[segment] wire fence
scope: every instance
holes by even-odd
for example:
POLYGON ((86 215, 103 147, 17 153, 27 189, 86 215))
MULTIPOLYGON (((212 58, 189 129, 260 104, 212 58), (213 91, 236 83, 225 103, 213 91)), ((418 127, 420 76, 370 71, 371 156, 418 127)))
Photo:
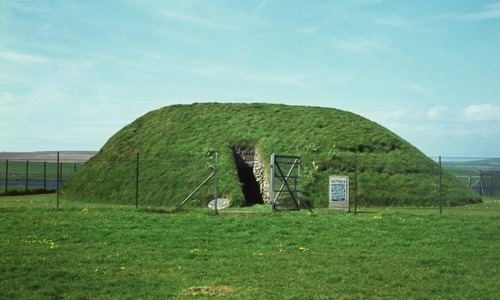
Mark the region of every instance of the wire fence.
MULTIPOLYGON (((170 206, 174 203, 178 205, 197 187, 216 170, 216 153, 211 151, 204 151, 203 154, 197 153, 166 153, 158 154, 136 153, 123 156, 108 156, 104 154, 89 161, 86 170, 83 175, 72 178, 63 184, 63 197, 74 198, 75 191, 83 191, 77 195, 81 201, 123 204, 146 207, 151 206, 157 207, 170 206), (73 192, 66 193, 69 189, 73 192)), ((200 199, 213 198, 216 191, 212 188, 203 190, 198 193, 204 196, 191 199, 190 203, 196 205, 201 203, 200 199)))
POLYGON ((0 184, 2 187, 0 193, 9 195, 9 191, 14 192, 26 192, 33 189, 54 190, 62 183, 74 174, 89 158, 93 156, 97 152, 29 152, 23 153, 19 152, 13 153, 5 153, 0 153, 0 184))
MULTIPOLYGON (((301 154, 300 179, 300 193, 311 206, 322 206, 325 192, 328 188, 328 177, 332 175, 348 176, 351 202, 358 206, 375 205, 440 205, 444 199, 446 205, 454 205, 454 199, 462 196, 465 187, 470 189, 480 196, 491 196, 500 195, 500 158, 456 157, 432 157, 426 160, 418 157, 378 154, 338 154, 334 152, 326 154, 316 154, 313 148, 312 153, 301 154), (454 175, 462 184, 456 185, 447 175, 454 175)), ((160 199, 154 203, 159 206, 172 202, 180 203, 215 170, 215 150, 208 149, 201 154, 183 153, 152 155, 136 153, 127 157, 108 157, 102 156, 89 162, 95 165, 94 170, 71 184, 80 186, 75 189, 85 190, 94 201, 99 201, 101 197, 123 201, 137 206, 139 199, 160 199), (98 194, 99 186, 107 185, 107 194, 98 194)), ((5 157, 0 156, 0 182, 3 194, 8 194, 9 190, 56 189, 82 167, 95 152, 80 156, 74 153, 60 152, 26 157, 21 155, 5 157)), ((233 171, 237 169, 233 155, 227 152, 222 154, 220 166, 222 173, 218 180, 220 191, 223 195, 236 186, 244 186, 247 182, 227 182, 238 180, 233 171)), ((259 161, 260 170, 254 170, 254 177, 246 180, 259 180, 257 173, 263 173, 263 165, 269 173, 269 161, 259 161)), ((212 199, 215 187, 208 191, 204 191, 199 199, 212 199)), ((260 176, 260 185, 269 180, 269 176, 260 176)), ((256 155, 254 161, 266 160, 256 155)), ((267 193, 261 187, 260 193, 267 193)), ((243 204, 250 201, 243 199, 243 204)))
POLYGON ((493 196, 500 195, 500 158, 489 158, 467 157, 451 157, 445 159, 443 162, 443 167, 458 178, 462 183, 470 188, 480 195, 483 196, 493 196))

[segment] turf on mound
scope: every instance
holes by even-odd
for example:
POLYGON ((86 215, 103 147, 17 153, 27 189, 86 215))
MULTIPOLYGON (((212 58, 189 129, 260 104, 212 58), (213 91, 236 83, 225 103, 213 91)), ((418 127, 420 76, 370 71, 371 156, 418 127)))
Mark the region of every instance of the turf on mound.
MULTIPOLYGON (((138 174, 139 205, 175 207, 212 173, 217 152, 219 160, 218 196, 230 199, 232 206, 243 206, 266 201, 266 192, 248 190, 249 186, 255 184, 238 161, 250 151, 254 158, 261 163, 264 176, 261 181, 267 184, 271 154, 301 155, 300 197, 312 207, 328 207, 328 176, 333 175, 346 175, 350 177, 351 191, 354 191, 354 175, 357 174, 357 199, 360 206, 405 205, 428 206, 439 205, 439 166, 407 142, 380 125, 358 115, 340 110, 328 108, 266 104, 238 104, 196 103, 191 105, 177 105, 165 107, 142 116, 115 134, 98 153, 63 185, 61 196, 68 199, 91 202, 134 204, 136 195, 136 179, 138 174)), ((444 205, 458 205, 482 201, 478 196, 448 173, 443 170, 442 191, 444 205)), ((214 197, 213 178, 211 184, 199 191, 189 205, 205 205, 214 197)))

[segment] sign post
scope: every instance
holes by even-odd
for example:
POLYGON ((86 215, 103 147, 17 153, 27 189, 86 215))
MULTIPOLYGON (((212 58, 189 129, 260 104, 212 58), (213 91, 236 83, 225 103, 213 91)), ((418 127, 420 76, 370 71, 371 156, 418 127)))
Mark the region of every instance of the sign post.
POLYGON ((349 176, 329 176, 329 209, 340 210, 348 212, 350 211, 349 202, 349 176))

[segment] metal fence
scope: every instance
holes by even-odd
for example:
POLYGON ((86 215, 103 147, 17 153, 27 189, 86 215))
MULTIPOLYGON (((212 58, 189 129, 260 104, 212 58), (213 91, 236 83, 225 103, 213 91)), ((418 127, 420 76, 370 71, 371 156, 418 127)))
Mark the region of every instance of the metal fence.
POLYGON ((500 195, 500 158, 488 158, 466 157, 452 157, 444 159, 443 163, 443 167, 454 175, 465 185, 469 187, 482 196, 491 196, 500 195))
MULTIPOLYGON (((464 187, 469 187, 480 195, 489 196, 500 195, 500 158, 454 157, 432 157, 425 161, 418 157, 393 156, 382 154, 366 154, 342 153, 316 154, 313 149, 308 153, 302 154, 301 175, 299 193, 305 185, 309 186, 310 198, 322 198, 317 196, 323 189, 327 190, 328 175, 341 175, 350 177, 351 199, 363 206, 370 198, 374 190, 383 199, 378 205, 389 205, 396 204, 400 197, 412 198, 412 194, 426 194, 428 199, 419 199, 419 201, 432 201, 438 206, 442 198, 449 199, 464 187), (444 170, 456 176, 464 185, 451 187, 441 181, 444 170), (414 174, 416 180, 410 181, 400 174, 414 174)), ((161 197, 168 199, 175 198, 181 201, 202 182, 198 179, 191 179, 186 174, 198 173, 205 179, 214 170, 215 160, 215 150, 210 149, 200 154, 183 153, 152 155, 135 154, 127 158, 118 157, 110 158, 101 157, 95 163, 108 166, 106 180, 108 185, 116 187, 109 190, 108 196, 124 199, 128 203, 137 205, 138 198, 161 197), (120 167, 123 173, 112 173, 112 164, 124 164, 126 168, 120 167), (192 162, 195 156, 204 156, 204 166, 192 162), (173 194, 179 184, 187 187, 179 195, 173 194), (122 194, 126 190, 135 190, 134 194, 122 194), (180 176, 162 176, 166 172, 180 176), (133 189, 121 189, 130 185, 133 189)), ((32 156, 0 157, 0 192, 6 192, 15 185, 20 189, 41 188, 45 189, 56 188, 76 172, 95 152, 77 159, 72 153, 64 152, 32 156)), ((234 164, 234 158, 226 153, 222 158, 221 169, 227 170, 229 164, 234 164)), ((102 180, 90 177, 78 184, 93 186, 105 184, 102 180)), ((223 173, 220 180, 224 181, 228 180, 223 173)), ((411 205, 412 199, 403 205, 411 205)), ((226 181, 222 188, 223 192, 227 185, 226 181)), ((271 160, 263 156, 260 160, 271 160)), ((261 162, 259 166, 270 164, 261 162)), ((282 153, 287 155, 299 153, 282 153)))
MULTIPOLYGON (((108 156, 104 154, 89 161, 83 176, 74 177, 64 183, 62 190, 62 199, 74 199, 75 195, 74 191, 78 191, 78 200, 99 203, 112 203, 145 207, 157 207, 172 206, 172 203, 180 204, 208 177, 217 177, 215 173, 217 162, 216 153, 212 151, 203 151, 203 153, 132 153, 122 156, 118 155, 108 156)), ((200 203, 202 198, 213 197, 216 193, 213 189, 214 178, 208 183, 212 186, 197 193, 197 197, 189 200, 189 203, 196 205, 200 203)))
POLYGON ((0 153, 0 184, 1 186, 0 193, 7 193, 10 191, 27 191, 33 189, 55 189, 78 170, 84 163, 87 160, 95 154, 95 152, 49 152, 5 153, 0 153))

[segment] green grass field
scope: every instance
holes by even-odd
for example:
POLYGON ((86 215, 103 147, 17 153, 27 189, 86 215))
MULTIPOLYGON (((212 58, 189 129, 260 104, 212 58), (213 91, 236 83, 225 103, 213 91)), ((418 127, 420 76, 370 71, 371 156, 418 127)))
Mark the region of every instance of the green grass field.
POLYGON ((192 298, 217 296, 252 299, 278 298, 287 299, 322 298, 345 299, 375 298, 426 299, 496 299, 500 289, 499 262, 500 236, 500 198, 483 198, 484 203, 445 208, 440 216, 438 208, 361 208, 357 215, 316 208, 313 214, 306 211, 270 213, 268 206, 246 207, 247 215, 216 215, 211 210, 199 208, 165 211, 146 208, 137 210, 130 206, 62 202, 59 209, 55 209, 55 195, 0 197, 0 299, 20 299, 157 298, 162 299, 172 297, 192 298))

